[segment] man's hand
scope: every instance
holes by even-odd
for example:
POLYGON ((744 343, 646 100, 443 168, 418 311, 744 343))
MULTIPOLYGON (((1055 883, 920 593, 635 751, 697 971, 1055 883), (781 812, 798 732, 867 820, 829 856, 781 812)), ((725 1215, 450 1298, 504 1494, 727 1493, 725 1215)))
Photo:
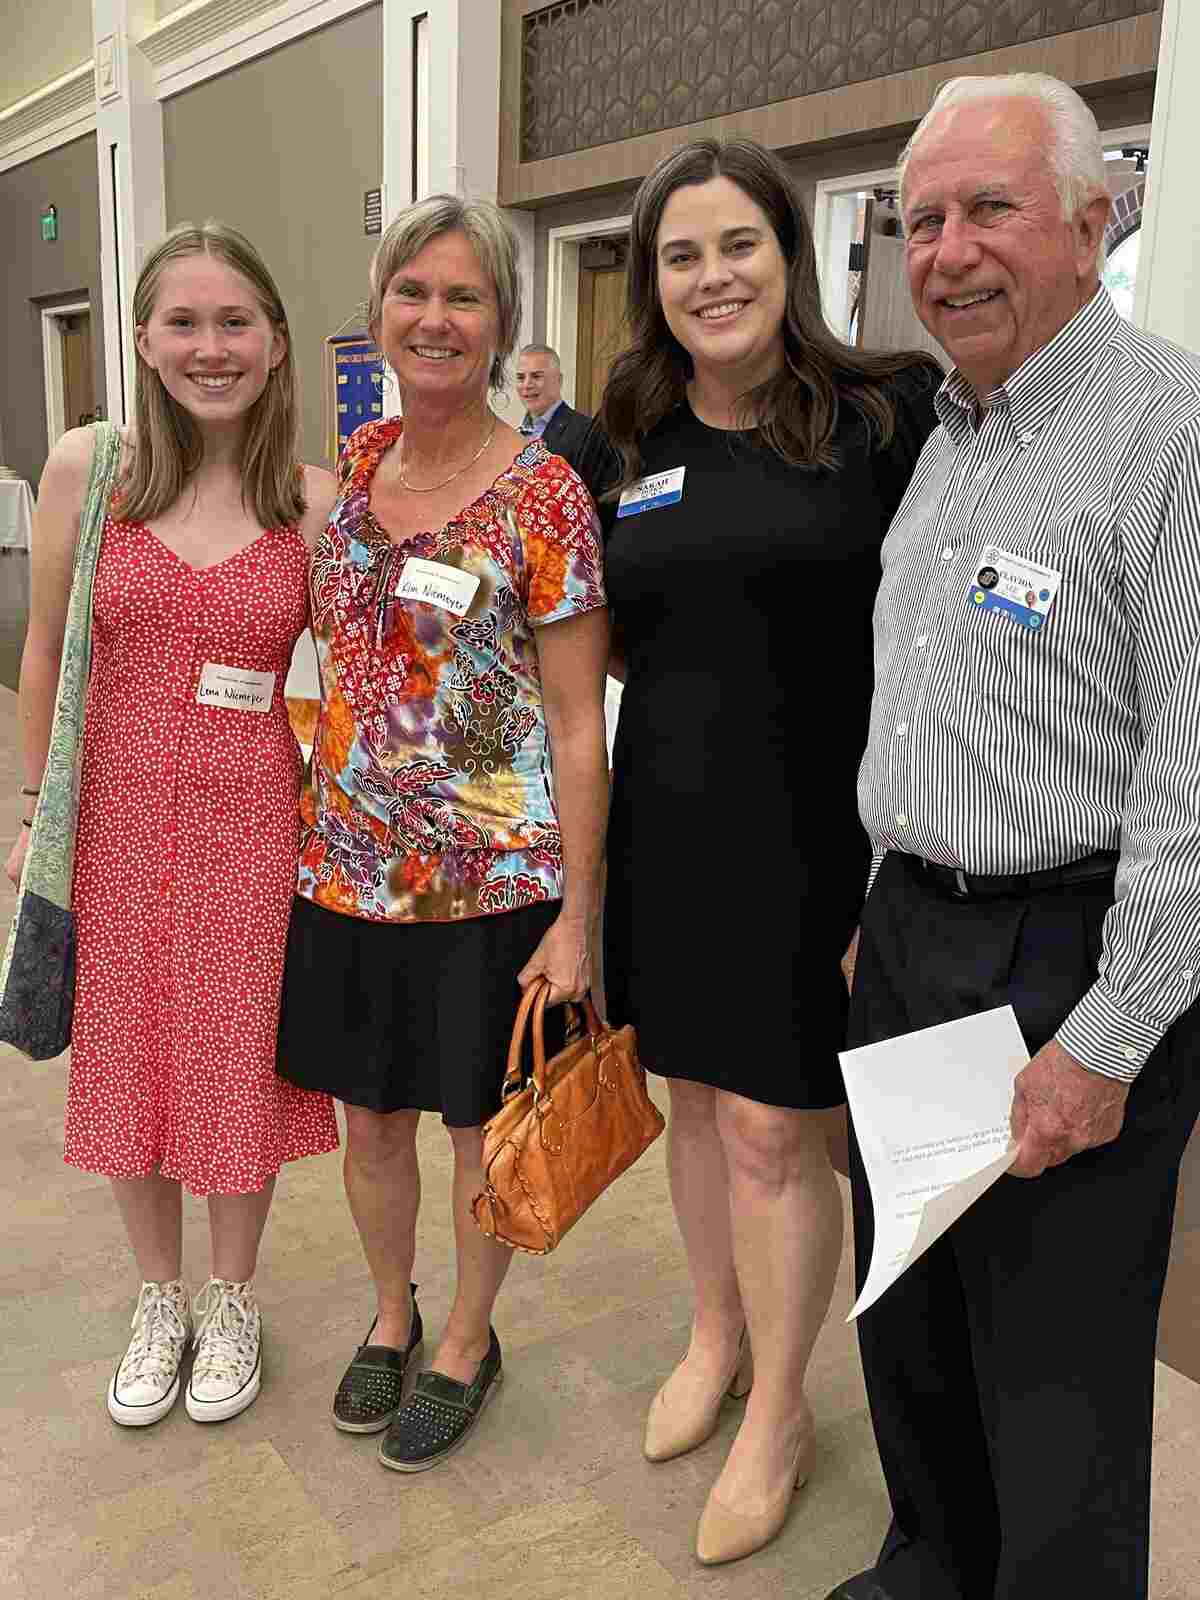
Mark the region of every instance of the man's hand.
POLYGON ((841 960, 841 970, 847 987, 848 993, 852 993, 856 961, 860 935, 860 929, 856 928, 849 945, 841 960))
POLYGON ((1130 1085, 1085 1069, 1052 1038, 1016 1077, 1010 1123, 1012 1136, 1019 1146, 1017 1159, 1009 1171, 1013 1177, 1032 1178, 1086 1150, 1111 1142, 1121 1132, 1130 1085))

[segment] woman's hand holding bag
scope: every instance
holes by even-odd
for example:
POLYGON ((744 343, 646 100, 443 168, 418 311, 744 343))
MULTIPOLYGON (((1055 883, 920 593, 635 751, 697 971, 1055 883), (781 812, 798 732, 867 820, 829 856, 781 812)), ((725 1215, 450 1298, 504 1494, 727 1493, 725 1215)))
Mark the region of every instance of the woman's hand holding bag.
POLYGON ((550 1253, 589 1206, 664 1131, 664 1120, 648 1096, 632 1026, 614 1030, 599 1019, 588 996, 581 1001, 585 1032, 571 1029, 565 1049, 546 1061, 543 1025, 550 984, 540 977, 528 986, 520 1002, 511 1040, 501 1108, 484 1127, 482 1164, 486 1186, 472 1201, 473 1216, 484 1234, 533 1255, 550 1253), (521 1057, 525 1031, 532 1015, 533 1069, 529 1081, 524 1080, 521 1057))

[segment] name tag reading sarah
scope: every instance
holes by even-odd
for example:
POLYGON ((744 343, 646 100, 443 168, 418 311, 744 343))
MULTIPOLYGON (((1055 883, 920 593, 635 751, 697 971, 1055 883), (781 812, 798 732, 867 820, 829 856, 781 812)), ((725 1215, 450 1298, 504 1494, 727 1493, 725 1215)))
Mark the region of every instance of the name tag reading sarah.
POLYGON ((276 676, 274 672, 258 672, 210 662, 203 667, 197 692, 197 702, 202 705, 217 706, 228 709, 266 713, 271 707, 276 676))
POLYGON ((481 581, 479 577, 445 564, 411 556, 406 562, 394 592, 397 598, 420 601, 448 611, 457 616, 464 616, 468 610, 481 581))
POLYGON ((665 472, 648 476, 627 487, 620 496, 617 517, 623 518, 677 503, 681 500, 686 467, 679 467, 665 472))

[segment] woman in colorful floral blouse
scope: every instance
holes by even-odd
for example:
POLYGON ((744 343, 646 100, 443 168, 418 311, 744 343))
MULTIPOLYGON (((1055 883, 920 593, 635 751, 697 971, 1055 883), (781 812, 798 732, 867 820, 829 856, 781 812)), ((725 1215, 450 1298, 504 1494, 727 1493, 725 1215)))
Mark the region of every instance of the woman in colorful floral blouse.
POLYGON ((462 1442, 500 1377, 501 1350, 489 1320, 511 1253, 483 1236, 470 1218, 470 1198, 481 1186, 481 1125, 496 1108, 518 988, 544 973, 554 1004, 586 991, 608 789, 603 704, 608 627, 595 508, 569 465, 503 423, 488 406, 520 327, 516 243, 495 207, 440 195, 412 206, 384 234, 370 274, 370 325, 398 385, 404 417, 366 423, 345 447, 339 496, 312 563, 311 600, 323 691, 284 986, 278 1070, 293 1083, 330 1092, 346 1103, 346 1190, 376 1287, 377 1315, 335 1394, 334 1425, 351 1432, 386 1431, 379 1459, 400 1472, 425 1470, 462 1442), (411 1282, 420 1187, 415 1138, 421 1111, 440 1111, 453 1143, 457 1295, 435 1357, 410 1392, 404 1377, 419 1366, 423 1329, 411 1282))

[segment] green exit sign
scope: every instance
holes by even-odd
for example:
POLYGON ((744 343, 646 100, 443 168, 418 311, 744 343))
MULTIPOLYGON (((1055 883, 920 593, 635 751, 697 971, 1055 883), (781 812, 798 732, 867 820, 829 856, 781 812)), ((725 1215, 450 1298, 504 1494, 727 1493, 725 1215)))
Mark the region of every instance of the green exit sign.
POLYGON ((43 213, 40 219, 42 240, 48 242, 55 241, 58 236, 57 210, 55 206, 51 205, 43 213))

